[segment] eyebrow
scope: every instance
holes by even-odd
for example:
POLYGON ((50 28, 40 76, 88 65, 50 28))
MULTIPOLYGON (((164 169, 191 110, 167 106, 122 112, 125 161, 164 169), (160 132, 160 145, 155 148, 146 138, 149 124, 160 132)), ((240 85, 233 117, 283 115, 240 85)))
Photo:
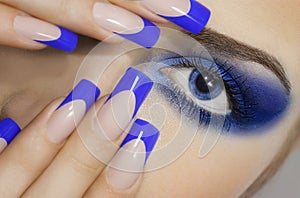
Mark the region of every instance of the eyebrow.
POLYGON ((244 61, 250 61, 255 62, 260 64, 274 73, 279 79, 289 94, 291 87, 290 83, 286 76, 286 74, 282 66, 276 58, 261 50, 253 47, 229 37, 217 32, 214 30, 207 28, 205 28, 200 34, 194 35, 190 33, 185 33, 196 39, 200 43, 204 45, 209 52, 213 55, 221 56, 231 58, 235 58, 244 61))

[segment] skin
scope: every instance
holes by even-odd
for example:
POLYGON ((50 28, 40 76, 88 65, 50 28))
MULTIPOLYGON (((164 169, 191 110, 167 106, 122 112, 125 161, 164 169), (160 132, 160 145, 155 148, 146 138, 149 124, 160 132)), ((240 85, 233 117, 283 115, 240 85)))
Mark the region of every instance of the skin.
MULTIPOLYGON (((185 153, 178 159, 166 167, 144 174, 141 185, 134 185, 132 190, 137 197, 236 197, 242 194, 257 178, 264 169, 268 167, 293 129, 298 121, 300 113, 299 108, 300 88, 298 77, 300 73, 298 66, 300 62, 298 55, 300 39, 298 32, 299 28, 299 4, 296 0, 282 1, 273 1, 269 0, 259 1, 223 1, 219 0, 211 1, 200 1, 212 10, 213 16, 207 26, 215 30, 247 44, 263 50, 276 57, 285 69, 292 86, 292 100, 291 107, 282 119, 265 133, 249 137, 233 136, 222 136, 212 151, 203 159, 198 158, 199 147, 203 141, 204 133, 198 135, 185 153)), ((71 54, 67 54, 50 49, 38 52, 30 52, 4 47, 0 47, 1 59, 0 70, 5 72, 0 72, 0 88, 3 93, 0 98, 1 103, 5 102, 10 96, 18 94, 12 97, 5 109, 6 116, 12 117, 24 128, 44 107, 48 103, 55 98, 65 95, 73 85, 75 76, 81 62, 90 49, 95 45, 95 41, 83 37, 77 51, 71 54)), ((172 109, 167 101, 161 101, 175 121, 169 124, 160 131, 162 135, 157 145, 157 149, 162 148, 173 137, 177 127, 176 122, 179 118, 176 112, 172 109)), ((117 63, 106 73, 112 79, 100 88, 104 90, 104 95, 113 87, 114 83, 127 67, 117 63)), ((145 117, 150 116, 145 113, 155 98, 150 96, 144 106, 144 111, 140 112, 139 117, 145 117)), ((103 184, 104 188, 110 188, 104 181, 105 177, 100 178, 97 183, 103 184)), ((192 131, 194 126, 187 125, 181 130, 186 131, 192 131)), ((126 57, 121 61, 130 63, 135 57, 126 57)), ((87 153, 84 146, 78 143, 78 147, 83 153, 87 153)), ((154 116, 160 116, 159 112, 154 112, 154 116)), ((90 188, 96 193, 97 187, 90 188)), ((63 188, 73 188, 67 185, 63 188)), ((73 134, 71 140, 77 135, 73 134)), ((45 176, 43 181, 47 181, 45 176)))
MULTIPOLYGON (((137 2, 118 0, 113 0, 109 1, 105 0, 90 0, 84 1, 78 0, 69 2, 69 1, 60 0, 50 1, 35 1, 31 0, 21 1, 0 0, 1 20, 1 24, 3 24, 3 31, 0 32, 0 44, 19 48, 32 49, 44 49, 46 46, 28 39, 14 31, 14 18, 19 15, 30 15, 38 18, 44 21, 57 25, 59 25, 77 33, 100 40, 112 35, 113 33, 99 26, 93 18, 91 11, 95 2, 109 2, 114 4, 117 6, 122 7, 130 11, 146 18, 152 21, 159 22, 164 22, 166 21, 152 12, 148 9, 142 6, 137 2)), ((113 42, 123 40, 115 36, 115 40, 110 40, 113 42)))

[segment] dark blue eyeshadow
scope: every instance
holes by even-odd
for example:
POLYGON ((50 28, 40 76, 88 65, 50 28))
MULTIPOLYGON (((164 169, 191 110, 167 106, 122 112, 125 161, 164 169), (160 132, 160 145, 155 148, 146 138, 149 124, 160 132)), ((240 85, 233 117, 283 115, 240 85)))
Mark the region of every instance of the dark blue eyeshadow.
MULTIPOLYGON (((245 74, 240 70, 234 70, 229 71, 233 79, 235 79, 237 86, 239 86, 241 94, 240 99, 244 103, 242 107, 236 106, 231 107, 236 109, 230 114, 225 117, 231 124, 232 129, 238 129, 237 131, 241 129, 257 129, 261 127, 270 125, 274 121, 281 116, 288 106, 290 101, 290 97, 287 90, 281 83, 279 79, 277 79, 277 82, 272 81, 259 77, 255 76, 251 76, 251 74, 245 74), (242 114, 238 114, 239 110, 244 112, 242 114)), ((227 65, 226 67, 231 67, 227 65)))
MULTIPOLYGON (((184 92, 170 81, 168 86, 163 86, 159 85, 159 88, 166 97, 171 100, 171 104, 188 117, 197 120, 201 126, 207 126, 210 122, 211 118, 223 120, 223 129, 225 131, 234 133, 251 134, 259 130, 255 130, 271 124, 278 119, 289 105, 290 97, 288 92, 277 77, 270 82, 261 76, 254 76, 239 69, 245 65, 234 65, 227 62, 223 63, 216 58, 214 62, 198 57, 180 57, 178 58, 171 58, 163 61, 166 65, 174 67, 183 67, 196 68, 200 71, 210 72, 214 75, 218 75, 223 80, 231 110, 231 112, 226 115, 212 115, 212 113, 195 104, 184 92)), ((194 87, 191 85, 190 89, 194 87)))

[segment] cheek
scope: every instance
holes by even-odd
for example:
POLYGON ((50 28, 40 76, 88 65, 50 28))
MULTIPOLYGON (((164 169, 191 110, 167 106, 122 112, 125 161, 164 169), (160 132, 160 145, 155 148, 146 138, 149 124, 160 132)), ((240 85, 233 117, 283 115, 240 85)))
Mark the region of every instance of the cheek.
POLYGON ((287 137, 287 133, 283 130, 287 125, 277 126, 273 128, 269 128, 268 132, 259 135, 247 136, 220 136, 216 144, 211 143, 208 154, 201 158, 198 156, 201 151, 203 142, 206 136, 206 141, 217 137, 213 132, 206 134, 204 129, 197 130, 197 126, 192 123, 183 116, 182 118, 169 104, 169 103, 156 92, 152 91, 143 106, 138 116, 149 120, 160 129, 161 135, 155 150, 151 155, 147 165, 148 171, 154 167, 158 170, 146 173, 138 197, 147 197, 155 195, 163 197, 167 196, 182 197, 236 197, 245 191, 259 176, 270 163, 281 147, 287 137), (167 151, 170 153, 160 154, 167 151), (190 138, 191 142, 185 140, 190 138))
POLYGON ((158 142, 157 143, 156 147, 160 149, 160 148, 165 146, 172 142, 178 131, 182 123, 181 122, 180 115, 174 111, 169 102, 167 102, 163 96, 155 90, 152 90, 144 102, 143 105, 139 111, 137 115, 137 116, 149 121, 160 130, 160 137, 158 142))
POLYGON ((198 158, 199 148, 204 136, 199 136, 182 156, 174 162, 167 166, 156 171, 145 174, 144 181, 138 197, 147 197, 148 194, 156 194, 161 196, 188 197, 237 197, 247 189, 267 166, 278 150, 279 146, 275 140, 269 141, 265 138, 253 140, 244 139, 234 140, 229 138, 227 139, 222 137, 212 151, 203 159, 198 158), (147 188, 151 185, 151 189, 147 188))

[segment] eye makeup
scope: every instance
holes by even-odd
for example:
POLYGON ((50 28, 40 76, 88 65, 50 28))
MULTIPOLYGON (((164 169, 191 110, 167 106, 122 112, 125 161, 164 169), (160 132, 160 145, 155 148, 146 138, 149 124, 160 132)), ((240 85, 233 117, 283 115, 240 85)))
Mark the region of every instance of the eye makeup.
MULTIPOLYGON (((161 81, 165 83, 156 83, 156 87, 179 112, 196 121, 202 126, 208 126, 212 118, 220 120, 224 120, 223 127, 223 131, 245 134, 252 134, 255 130, 268 126, 280 117, 287 107, 290 100, 289 93, 277 77, 271 71, 256 63, 241 61, 232 61, 222 58, 214 57, 214 61, 199 57, 174 57, 162 61, 163 64, 158 64, 156 70, 159 72, 154 75, 161 81), (226 112, 226 114, 211 111, 211 110, 203 105, 199 101, 213 100, 220 96, 221 90, 220 79, 224 86, 223 88, 226 92, 229 109, 220 109, 219 112, 226 112), (162 70, 169 67, 179 71, 183 69, 191 71, 183 73, 185 75, 190 74, 184 80, 182 79, 177 82, 173 81, 170 74, 166 75, 162 70), (210 82, 205 82, 213 88, 208 89, 204 87, 205 83, 201 82, 205 79, 210 79, 210 82), (198 93, 207 94, 204 98, 198 93), (187 85, 178 85, 178 83, 187 85)), ((212 103, 218 106, 218 102, 212 103)))

